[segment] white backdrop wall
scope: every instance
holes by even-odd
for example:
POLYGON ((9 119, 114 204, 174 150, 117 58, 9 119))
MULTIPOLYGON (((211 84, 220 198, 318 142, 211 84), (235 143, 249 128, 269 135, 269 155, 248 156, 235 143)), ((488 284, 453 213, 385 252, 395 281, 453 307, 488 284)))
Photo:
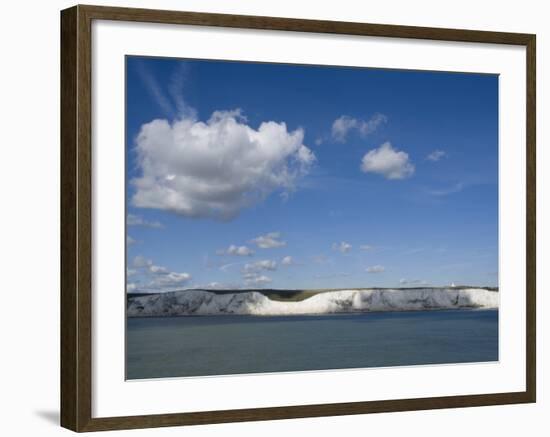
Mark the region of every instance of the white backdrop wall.
MULTIPOLYGON (((67 1, 47 1, 10 2, 3 5, 1 32, 2 64, 0 71, 0 104, 2 119, 0 178, 2 209, 0 216, 0 262, 2 275, 1 346, 0 398, 2 410, 0 429, 3 435, 13 436, 24 435, 56 436, 70 433, 58 427, 59 367, 59 243, 59 10, 74 4, 67 1)), ((544 293, 550 284, 550 276, 543 271, 550 238, 542 223, 550 221, 549 193, 550 178, 542 172, 550 165, 550 154, 542 148, 548 133, 542 121, 549 118, 550 90, 544 79, 550 76, 547 45, 550 39, 545 2, 530 0, 516 2, 465 0, 451 2, 391 0, 373 3, 344 0, 324 3, 292 0, 264 1, 242 0, 230 2, 216 0, 98 1, 94 4, 323 19, 537 33, 538 115, 538 321, 539 369, 550 363, 548 348, 543 347, 550 325, 543 317, 550 309, 544 293)), ((544 436, 548 424, 545 415, 550 413, 549 384, 544 372, 539 370, 538 404, 401 413, 204 426, 155 430, 124 431, 124 435, 163 436, 179 435, 198 436, 236 435, 243 436, 278 436, 283 434, 329 436, 339 433, 350 435, 370 435, 446 436, 485 435, 510 436, 523 434, 544 436)))

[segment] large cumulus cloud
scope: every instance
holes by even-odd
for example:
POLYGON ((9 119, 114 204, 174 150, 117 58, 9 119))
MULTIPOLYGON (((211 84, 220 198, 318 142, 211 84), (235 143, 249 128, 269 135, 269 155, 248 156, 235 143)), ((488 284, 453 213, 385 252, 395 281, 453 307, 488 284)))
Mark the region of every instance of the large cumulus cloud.
POLYGON ((204 122, 191 118, 183 118, 170 122, 161 118, 143 125, 136 140, 136 147, 141 175, 131 180, 135 190, 131 203, 137 207, 161 209, 190 217, 205 217, 228 219, 237 215, 241 209, 255 204, 274 192, 287 193, 293 190, 298 179, 307 173, 315 158, 313 152, 303 144, 304 133, 302 129, 289 131, 285 123, 270 121, 261 123, 257 129, 249 126, 239 110, 214 112, 208 121, 204 122))

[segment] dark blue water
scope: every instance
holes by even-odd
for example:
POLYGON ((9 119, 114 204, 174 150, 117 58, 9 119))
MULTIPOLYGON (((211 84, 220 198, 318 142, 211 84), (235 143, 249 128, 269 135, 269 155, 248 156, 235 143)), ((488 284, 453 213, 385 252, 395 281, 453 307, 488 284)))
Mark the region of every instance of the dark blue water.
POLYGON ((451 310, 438 311, 369 313, 336 315, 273 317, 239 316, 216 316, 141 318, 129 318, 127 322, 127 379, 186 376, 223 375, 232 374, 370 367, 498 361, 498 310, 451 310))

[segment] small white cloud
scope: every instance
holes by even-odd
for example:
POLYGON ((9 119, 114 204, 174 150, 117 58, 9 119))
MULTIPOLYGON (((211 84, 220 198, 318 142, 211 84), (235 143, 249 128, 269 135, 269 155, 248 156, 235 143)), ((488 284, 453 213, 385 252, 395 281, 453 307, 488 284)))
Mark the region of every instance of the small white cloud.
POLYGON ((346 242, 343 241, 339 243, 333 243, 332 248, 334 250, 338 251, 342 253, 347 253, 352 249, 352 245, 346 242))
POLYGON ((184 272, 174 272, 163 266, 155 265, 151 259, 148 259, 142 256, 136 256, 133 260, 132 265, 134 268, 140 270, 135 274, 139 273, 149 280, 149 282, 141 288, 144 290, 165 291, 176 289, 184 285, 191 280, 191 274, 184 272))
POLYGON ((226 249, 222 249, 215 252, 219 255, 245 256, 250 256, 254 254, 254 251, 246 246, 241 246, 231 245, 226 249))
POLYGON ((126 286, 126 292, 130 293, 131 292, 135 291, 137 288, 137 284, 135 283, 127 283, 126 286))
POLYGON ((368 267, 367 266, 366 271, 369 273, 381 273, 385 271, 385 267, 381 265, 376 265, 368 267))
POLYGON ((266 249, 282 247, 286 245, 285 241, 280 240, 281 236, 280 232, 272 232, 267 234, 259 236, 250 241, 257 246, 262 249, 266 249))
POLYGON ((259 272, 263 270, 268 270, 273 271, 277 269, 277 265, 276 261, 270 260, 261 260, 251 263, 245 264, 243 268, 243 272, 250 273, 259 272))
POLYGON ((128 214, 127 217, 126 224, 129 226, 141 226, 153 228, 163 228, 163 226, 160 222, 156 221, 149 221, 145 219, 140 216, 133 214, 128 214))
POLYGON ((334 140, 340 142, 346 142, 348 134, 351 130, 357 130, 362 138, 374 132, 379 126, 387 121, 387 117, 385 115, 377 113, 367 120, 363 120, 344 115, 335 120, 332 125, 331 133, 334 140))
POLYGON ((151 264, 148 266, 149 272, 150 272, 154 274, 164 274, 169 273, 168 269, 165 267, 151 264))
POLYGON ((446 152, 442 150, 435 150, 429 154, 426 158, 426 159, 431 161, 436 162, 443 158, 447 156, 446 152))
POLYGON ((293 260, 292 256, 286 256, 282 258, 281 263, 283 265, 287 266, 292 265, 294 264, 294 260, 293 260))
POLYGON ((369 245, 364 244, 359 246, 361 250, 367 251, 370 250, 374 249, 374 246, 370 245, 369 245))
POLYGON ((273 271, 277 269, 277 262, 270 260, 264 260, 246 264, 245 265, 242 270, 242 277, 246 286, 262 286, 273 281, 270 278, 260 273, 263 271, 273 271))
POLYGON ((241 286, 237 284, 231 283, 222 283, 215 281, 204 284, 196 285, 194 287, 195 289, 212 290, 235 290, 241 288, 241 286))
POLYGON ((245 278, 245 284, 249 286, 258 286, 260 287, 272 282, 272 279, 264 275, 252 275, 247 278, 245 278))
POLYGON ((218 289, 222 289, 224 288, 223 284, 213 281, 215 282, 211 282, 196 288, 212 289, 214 290, 218 289))
POLYGON ((414 165, 409 161, 409 157, 406 152, 395 150, 390 143, 386 142, 376 149, 370 151, 364 155, 361 165, 361 170, 366 173, 374 173, 379 174, 388 179, 403 179, 412 176, 415 170, 414 165))
POLYGON ((129 235, 127 235, 126 240, 127 245, 129 246, 135 244, 137 241, 129 235))
POLYGON ((127 277, 133 276, 138 273, 136 269, 130 269, 128 267, 126 273, 127 277))
POLYGON ((152 261, 147 259, 144 257, 140 255, 139 255, 135 257, 134 258, 132 262, 133 267, 138 268, 142 268, 147 267, 152 264, 152 261))
POLYGON ((172 289, 175 287, 179 287, 185 284, 191 279, 191 275, 187 273, 168 272, 160 275, 157 275, 149 282, 148 287, 155 289, 172 289))

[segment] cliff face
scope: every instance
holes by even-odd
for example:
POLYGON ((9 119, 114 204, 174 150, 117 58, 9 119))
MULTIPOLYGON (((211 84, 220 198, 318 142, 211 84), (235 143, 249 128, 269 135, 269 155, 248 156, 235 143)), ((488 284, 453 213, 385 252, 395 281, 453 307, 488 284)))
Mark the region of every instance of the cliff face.
POLYGON ((428 288, 424 289, 381 289, 341 290, 320 293, 301 301, 279 301, 270 299, 259 291, 252 291, 221 294, 200 290, 177 291, 129 298, 127 312, 128 317, 156 316, 211 315, 236 314, 265 316, 321 314, 378 311, 399 311, 445 309, 483 308, 485 309, 498 308, 499 300, 499 292, 481 288, 428 288))

